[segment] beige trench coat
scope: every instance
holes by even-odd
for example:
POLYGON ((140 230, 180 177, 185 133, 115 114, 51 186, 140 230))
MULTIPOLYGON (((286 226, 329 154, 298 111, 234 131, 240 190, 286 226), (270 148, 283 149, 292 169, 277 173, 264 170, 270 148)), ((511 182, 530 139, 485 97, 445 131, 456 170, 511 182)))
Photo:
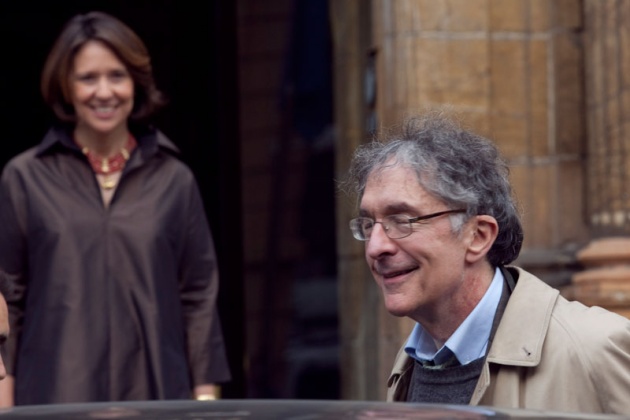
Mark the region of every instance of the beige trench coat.
MULTIPOLYGON (((501 407, 591 413, 616 413, 630 415, 630 320, 598 307, 589 308, 577 302, 570 302, 559 295, 559 291, 552 288, 528 272, 516 267, 507 267, 517 282, 501 320, 470 404, 501 407)), ((405 401, 413 362, 401 348, 388 383, 388 401, 405 401)))

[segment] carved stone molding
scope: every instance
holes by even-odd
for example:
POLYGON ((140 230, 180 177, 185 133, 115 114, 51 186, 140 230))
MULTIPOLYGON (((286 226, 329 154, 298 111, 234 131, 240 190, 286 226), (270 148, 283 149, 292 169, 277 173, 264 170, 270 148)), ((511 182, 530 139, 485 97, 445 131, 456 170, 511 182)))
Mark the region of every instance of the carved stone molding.
POLYGON ((573 275, 571 288, 571 297, 589 306, 600 306, 630 318, 630 237, 610 237, 592 241, 576 255, 579 261, 586 269, 573 275))

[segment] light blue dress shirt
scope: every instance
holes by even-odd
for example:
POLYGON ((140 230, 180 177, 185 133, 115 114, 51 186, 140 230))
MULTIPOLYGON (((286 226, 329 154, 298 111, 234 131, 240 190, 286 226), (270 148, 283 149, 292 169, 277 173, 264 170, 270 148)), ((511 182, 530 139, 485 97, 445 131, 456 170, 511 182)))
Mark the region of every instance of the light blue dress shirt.
POLYGON ((504 277, 497 267, 490 286, 478 304, 440 349, 437 349, 431 336, 417 322, 405 345, 405 352, 411 357, 420 361, 433 360, 436 365, 444 364, 454 353, 460 364, 465 365, 485 355, 487 348, 495 313, 499 303, 504 285, 504 277))

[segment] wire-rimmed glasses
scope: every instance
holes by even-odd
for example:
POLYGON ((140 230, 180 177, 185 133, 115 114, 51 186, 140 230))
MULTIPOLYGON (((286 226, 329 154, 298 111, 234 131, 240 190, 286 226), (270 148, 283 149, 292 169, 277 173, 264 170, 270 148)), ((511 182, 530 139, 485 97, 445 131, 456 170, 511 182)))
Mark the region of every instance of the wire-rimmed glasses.
POLYGON ((354 238, 361 241, 365 241, 369 240, 375 225, 379 222, 382 226, 387 236, 391 239, 400 239, 409 236, 413 231, 412 223, 417 223, 429 220, 446 214, 463 213, 467 209, 455 209, 442 211, 422 216, 411 218, 405 215, 391 215, 384 217, 381 221, 377 221, 368 217, 360 217, 352 219, 349 224, 351 230, 354 238))

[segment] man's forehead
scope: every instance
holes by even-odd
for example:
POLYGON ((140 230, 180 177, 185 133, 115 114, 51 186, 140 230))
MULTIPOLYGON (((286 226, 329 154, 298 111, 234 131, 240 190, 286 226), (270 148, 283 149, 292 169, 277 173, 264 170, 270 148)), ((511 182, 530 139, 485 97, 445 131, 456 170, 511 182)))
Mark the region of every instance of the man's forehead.
POLYGON ((426 190, 420 181, 416 173, 412 168, 402 165, 380 167, 369 174, 359 205, 360 214, 380 213, 384 214, 407 213, 411 212, 417 213, 425 207, 429 208, 440 201, 426 190))

